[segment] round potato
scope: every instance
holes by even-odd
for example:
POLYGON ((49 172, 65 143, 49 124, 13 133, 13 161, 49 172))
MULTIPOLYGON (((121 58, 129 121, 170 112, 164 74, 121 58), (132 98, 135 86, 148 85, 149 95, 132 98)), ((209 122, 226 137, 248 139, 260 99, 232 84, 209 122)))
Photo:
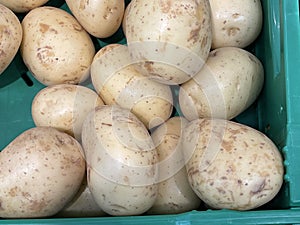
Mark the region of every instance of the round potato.
POLYGON ((54 215, 60 210, 72 199, 79 189, 85 173, 85 161, 81 145, 72 137, 51 127, 34 127, 25 131, 17 137, 6 147, 0 152, 0 217, 5 218, 31 218, 46 217, 54 215))
POLYGON ((32 102, 31 110, 33 120, 36 126, 48 126, 56 128, 73 136, 79 141, 81 141, 81 130, 83 122, 88 113, 96 107, 104 104, 101 98, 92 90, 84 86, 69 84, 59 84, 46 87, 39 91, 35 96, 32 102))
POLYGON ((33 9, 26 15, 22 22, 22 26, 24 31, 21 47, 22 56, 25 63, 36 79, 46 86, 50 85, 66 83, 77 84, 84 81, 88 78, 90 66, 95 53, 95 48, 89 35, 72 15, 61 9, 53 7, 44 6, 33 9))
POLYGON ((95 56, 91 68, 91 76, 93 85, 98 93, 106 104, 117 104, 124 108, 131 110, 145 125, 149 129, 159 125, 165 121, 171 116, 173 109, 173 99, 170 86, 156 82, 144 76, 131 64, 129 52, 127 46, 118 44, 111 44, 102 48, 95 56))
POLYGON ((243 0, 242 5, 240 0, 209 0, 211 9, 212 33, 212 48, 228 47, 227 46, 244 48, 246 47, 256 40, 262 28, 263 20, 263 15, 261 1, 259 0, 243 0))
POLYGON ((122 0, 87 0, 83 1, 65 0, 72 13, 77 19, 84 28, 88 32, 92 35, 98 38, 105 38, 109 37, 115 33, 119 28, 122 22, 125 8, 125 2, 122 0))
POLYGON ((187 122, 183 117, 172 117, 153 132, 151 136, 156 147, 159 161, 159 172, 158 195, 152 207, 146 212, 149 214, 172 214, 181 213, 197 209, 200 205, 201 201, 191 188, 188 181, 188 178, 182 151, 180 143, 182 131, 187 122))
POLYGON ((153 204, 157 195, 157 180, 158 176, 157 161, 157 154, 154 144, 148 131, 141 121, 133 114, 128 110, 116 105, 107 105, 98 107, 88 115, 83 125, 82 136, 82 142, 88 167, 87 172, 88 185, 93 196, 96 202, 102 210, 111 215, 138 215, 147 211, 153 204))
POLYGON ((212 35, 211 28, 211 22, 209 2, 206 0, 176 0, 172 1, 168 0, 154 0, 150 1, 142 0, 132 0, 124 18, 126 36, 131 58, 139 71, 143 74, 161 83, 174 85, 185 82, 195 75, 202 67, 208 56, 211 46, 212 35))
POLYGON ((0 4, 2 4, 9 8, 14 12, 19 13, 24 13, 29 11, 33 9, 43 5, 49 1, 50 0, 25 0, 27 1, 21 0, 0 0, 0 4))
POLYGON ((17 17, 11 10, 0 3, 0 76, 3 72, 8 66, 11 63, 19 49, 22 40, 23 32, 21 24, 18 18, 17 17))
POLYGON ((230 121, 219 119, 210 119, 206 118, 192 121, 185 127, 182 137, 182 143, 184 155, 187 162, 186 166, 189 180, 191 186, 195 192, 208 206, 218 209, 247 210, 253 209, 263 205, 273 199, 279 191, 283 183, 283 176, 284 172, 283 161, 280 153, 275 144, 264 134, 250 127, 230 121))
POLYGON ((264 81, 264 68, 258 58, 248 51, 235 47, 226 47, 212 50, 205 65, 201 70, 194 78, 183 84, 181 86, 178 99, 180 108, 184 116, 189 120, 206 117, 212 118, 231 119, 237 116, 254 103, 261 91, 264 81))

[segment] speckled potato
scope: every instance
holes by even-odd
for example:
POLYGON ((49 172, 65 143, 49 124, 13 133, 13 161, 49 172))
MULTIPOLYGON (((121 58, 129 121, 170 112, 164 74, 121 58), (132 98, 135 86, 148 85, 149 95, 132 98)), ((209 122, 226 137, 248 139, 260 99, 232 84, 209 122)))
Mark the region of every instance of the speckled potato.
POLYGON ((68 6, 73 14, 84 28, 92 35, 98 38, 106 38, 111 36, 118 30, 121 25, 123 18, 125 8, 125 4, 124 0, 82 0, 84 1, 65 0, 68 6))
POLYGON ((244 0, 241 4, 241 0, 209 0, 211 9, 212 33, 212 49, 229 46, 244 48, 246 47, 256 40, 262 28, 263 20, 263 15, 261 1, 259 0, 244 0))
POLYGON ((0 0, 0 4, 2 4, 9 8, 13 11, 17 13, 24 13, 29 11, 33 9, 43 5, 49 1, 50 0, 0 0))
POLYGON ((85 162, 81 145, 75 139, 68 135, 53 128, 47 127, 36 127, 26 130, 17 137, 6 147, 1 151, 0 156, 0 217, 7 218, 31 218, 46 217, 54 215, 68 203, 78 191, 85 173, 85 162))
POLYGON ((172 214, 181 213, 197 209, 200 205, 201 201, 199 198, 190 187, 184 161, 182 149, 180 144, 182 131, 183 127, 187 124, 187 120, 182 117, 172 117, 153 132, 151 136, 158 152, 159 166, 159 172, 158 195, 152 207, 146 212, 149 214, 172 214))
POLYGON ((19 20, 15 14, 8 8, 1 4, 1 0, 0 3, 0 76, 3 72, 13 60, 20 46, 22 40, 23 32, 21 24, 19 20))
POLYGON ((87 180, 86 176, 83 180, 83 181, 79 190, 72 200, 57 214, 54 216, 59 217, 67 217, 71 218, 86 217, 96 217, 105 216, 106 214, 98 205, 95 201, 87 184, 87 180))
POLYGON ((202 67, 208 56, 210 50, 212 37, 211 26, 210 8, 208 0, 154 0, 150 1, 144 0, 132 0, 124 18, 126 36, 131 58, 138 69, 145 75, 159 82, 166 84, 179 84, 185 82, 195 75, 202 67))
POLYGON ((164 122, 171 116, 173 108, 173 99, 170 86, 156 82, 144 76, 134 68, 130 61, 130 55, 127 46, 118 44, 111 44, 104 47, 95 55, 91 68, 91 77, 93 85, 98 93, 106 104, 117 104, 132 111, 148 128, 152 128, 164 122))
POLYGON ((195 192, 208 206, 218 209, 247 210, 251 210, 263 205, 273 199, 277 194, 282 186, 284 170, 282 157, 279 151, 273 142, 264 134, 250 127, 230 121, 218 119, 197 119, 189 123, 185 128, 183 132, 182 141, 184 155, 187 162, 186 166, 189 180, 191 186, 195 192))
POLYGON ((235 47, 225 47, 212 50, 205 65, 199 73, 192 79, 182 85, 179 92, 179 106, 184 116, 189 120, 206 117, 212 118, 231 119, 237 116, 250 106, 256 100, 262 89, 264 81, 264 69, 258 58, 248 51, 235 47))
POLYGON ((78 85, 66 84, 59 84, 46 87, 39 91, 35 96, 32 102, 31 110, 33 120, 36 126, 50 126, 56 128, 73 136, 79 141, 81 140, 81 130, 83 122, 88 113, 96 107, 104 104, 101 98, 91 89, 87 87, 78 85))
POLYGON ((38 81, 47 86, 50 85, 66 83, 77 84, 83 82, 88 78, 90 66, 95 53, 95 48, 90 36, 89 35, 72 15, 61 9, 53 7, 45 6, 33 9, 26 15, 22 22, 22 26, 24 31, 22 44, 21 45, 21 52, 24 62, 30 71, 38 81))
POLYGON ((157 195, 157 183, 158 174, 156 149, 149 133, 145 126, 128 110, 115 105, 106 105, 98 107, 88 115, 83 125, 82 136, 82 142, 88 167, 87 170, 88 185, 93 196, 96 202, 102 210, 111 215, 138 215, 147 211, 153 204, 157 195))

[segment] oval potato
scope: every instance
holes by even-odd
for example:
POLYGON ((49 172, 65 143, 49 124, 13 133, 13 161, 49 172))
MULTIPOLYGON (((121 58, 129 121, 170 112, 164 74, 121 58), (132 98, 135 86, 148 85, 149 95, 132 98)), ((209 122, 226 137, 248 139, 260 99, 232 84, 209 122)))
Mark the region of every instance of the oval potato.
POLYGON ((261 1, 259 0, 243 0, 242 5, 240 0, 209 0, 211 9, 212 33, 212 48, 214 49, 222 47, 229 47, 227 46, 235 47, 244 48, 254 42, 260 33, 263 23, 263 15, 261 1))
POLYGON ((226 120, 205 118, 192 121, 186 126, 183 132, 183 139, 182 143, 184 155, 187 162, 186 166, 189 180, 191 186, 195 192, 208 206, 218 209, 245 210, 251 210, 263 205, 273 199, 279 191, 283 183, 283 177, 284 173, 283 160, 279 151, 274 143, 265 135, 259 131, 245 125, 226 120))
POLYGON ((158 83, 142 75, 131 63, 128 47, 120 44, 111 44, 104 47, 97 52, 93 60, 91 68, 91 77, 93 85, 98 93, 106 104, 117 104, 124 108, 129 109, 133 113, 144 123, 147 128, 152 128, 164 122, 171 116, 173 109, 173 98, 170 86, 158 83))
POLYGON ((46 87, 40 90, 35 96, 32 102, 31 111, 32 117, 34 122, 36 126, 48 126, 53 127, 69 134, 76 138, 79 141, 81 141, 81 131, 83 122, 88 113, 96 107, 104 104, 101 98, 91 89, 87 87, 79 85, 67 84, 59 84, 46 87))
POLYGON ((208 56, 210 50, 212 37, 209 1, 205 0, 176 0, 172 1, 168 0, 154 0, 150 1, 140 0, 132 0, 124 18, 125 24, 126 37, 131 58, 135 64, 137 69, 150 78, 162 83, 174 85, 183 83, 190 79, 201 69, 208 56))
POLYGON ((212 50, 205 65, 194 78, 183 84, 181 86, 178 99, 180 108, 184 116, 189 120, 206 117, 212 118, 231 119, 235 117, 247 109, 256 100, 262 89, 264 81, 264 68, 258 58, 248 51, 235 47, 225 47, 212 50))
POLYGON ((73 14, 84 28, 88 32, 92 35, 98 38, 106 38, 112 36, 119 28, 122 22, 125 8, 125 2, 122 0, 86 0, 82 1, 66 0, 68 6, 73 14))
POLYGON ((128 110, 116 105, 106 105, 98 107, 88 115, 83 125, 82 136, 82 142, 88 167, 87 170, 88 185, 93 196, 96 202, 103 211, 111 215, 138 215, 147 211, 153 204, 157 195, 157 180, 158 176, 157 165, 157 155, 155 147, 148 131, 141 121, 128 110))
POLYGON ((23 32, 21 24, 19 20, 15 14, 8 8, 0 3, 0 76, 3 72, 7 68, 14 58, 20 47, 23 35, 23 32))
POLYGON ((47 86, 57 84, 67 83, 76 84, 81 83, 88 78, 90 66, 95 53, 95 48, 90 36, 89 35, 72 15, 61 9, 48 6, 34 8, 25 16, 22 22, 22 26, 24 31, 22 44, 21 45, 21 53, 24 62, 30 71, 38 81, 47 86))
POLYGON ((35 127, 27 130, 22 133, 17 137, 6 147, 1 151, 0 156, 0 217, 5 218, 29 218, 48 217, 54 215, 66 205, 74 196, 78 191, 85 173, 85 161, 81 145, 72 137, 51 127, 35 127))
POLYGON ((24 13, 29 11, 33 9, 41 6, 48 2, 50 0, 25 0, 27 1, 21 0, 0 0, 0 4, 2 4, 9 8, 14 12, 19 13, 24 13))

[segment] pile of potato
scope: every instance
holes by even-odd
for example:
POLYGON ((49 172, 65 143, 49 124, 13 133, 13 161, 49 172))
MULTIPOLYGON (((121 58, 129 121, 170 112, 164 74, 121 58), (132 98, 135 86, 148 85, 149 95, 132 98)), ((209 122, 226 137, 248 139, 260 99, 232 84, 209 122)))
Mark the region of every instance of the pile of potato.
POLYGON ((11 62, 19 49, 24 62, 31 74, 45 87, 36 94, 31 104, 32 118, 36 126, 23 132, 0 152, 0 218, 73 217, 98 216, 110 215, 115 216, 180 213, 199 209, 201 204, 213 209, 251 210, 265 204, 275 197, 282 185, 284 170, 282 157, 276 146, 266 135, 248 126, 231 121, 256 101, 262 89, 264 80, 264 68, 258 58, 245 49, 258 38, 262 25, 262 7, 260 1, 244 0, 242 5, 239 0, 220 0, 132 0, 128 5, 122 0, 105 1, 101 0, 77 1, 65 0, 70 12, 51 6, 45 6, 46 0, 14 1, 0 0, 0 75, 11 62), (110 38, 121 27, 127 41, 126 45, 111 43, 96 51, 92 38, 110 38), (14 13, 24 13, 24 18, 20 22, 14 13))

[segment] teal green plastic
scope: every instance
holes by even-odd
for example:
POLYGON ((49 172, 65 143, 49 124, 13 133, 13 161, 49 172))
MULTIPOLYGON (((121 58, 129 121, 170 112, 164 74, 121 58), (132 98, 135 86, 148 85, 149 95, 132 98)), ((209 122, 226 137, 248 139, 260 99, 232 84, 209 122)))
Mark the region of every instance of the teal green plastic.
MULTIPOLYGON (((285 171, 284 184, 280 192, 272 201, 258 209, 252 211, 240 212, 225 210, 202 210, 173 215, 118 217, 62 219, 58 218, 21 220, 0 220, 0 224, 100 224, 155 224, 159 223, 184 225, 201 223, 208 224, 300 224, 300 100, 300 65, 300 36, 299 13, 299 0, 262 0, 264 12, 264 26, 261 34, 255 43, 249 47, 262 62, 265 69, 265 84, 262 92, 257 101, 247 110, 233 120, 246 124, 264 132, 276 143, 284 158, 285 171)), ((0 77, 0 151, 17 136, 27 129, 34 126, 31 115, 31 103, 36 93, 44 87, 26 70, 19 53, 10 66, 0 77)), ((121 28, 113 37, 105 39, 93 39, 97 50, 110 43, 126 43, 121 28)), ((48 3, 68 10, 63 0, 53 0, 48 3)))

